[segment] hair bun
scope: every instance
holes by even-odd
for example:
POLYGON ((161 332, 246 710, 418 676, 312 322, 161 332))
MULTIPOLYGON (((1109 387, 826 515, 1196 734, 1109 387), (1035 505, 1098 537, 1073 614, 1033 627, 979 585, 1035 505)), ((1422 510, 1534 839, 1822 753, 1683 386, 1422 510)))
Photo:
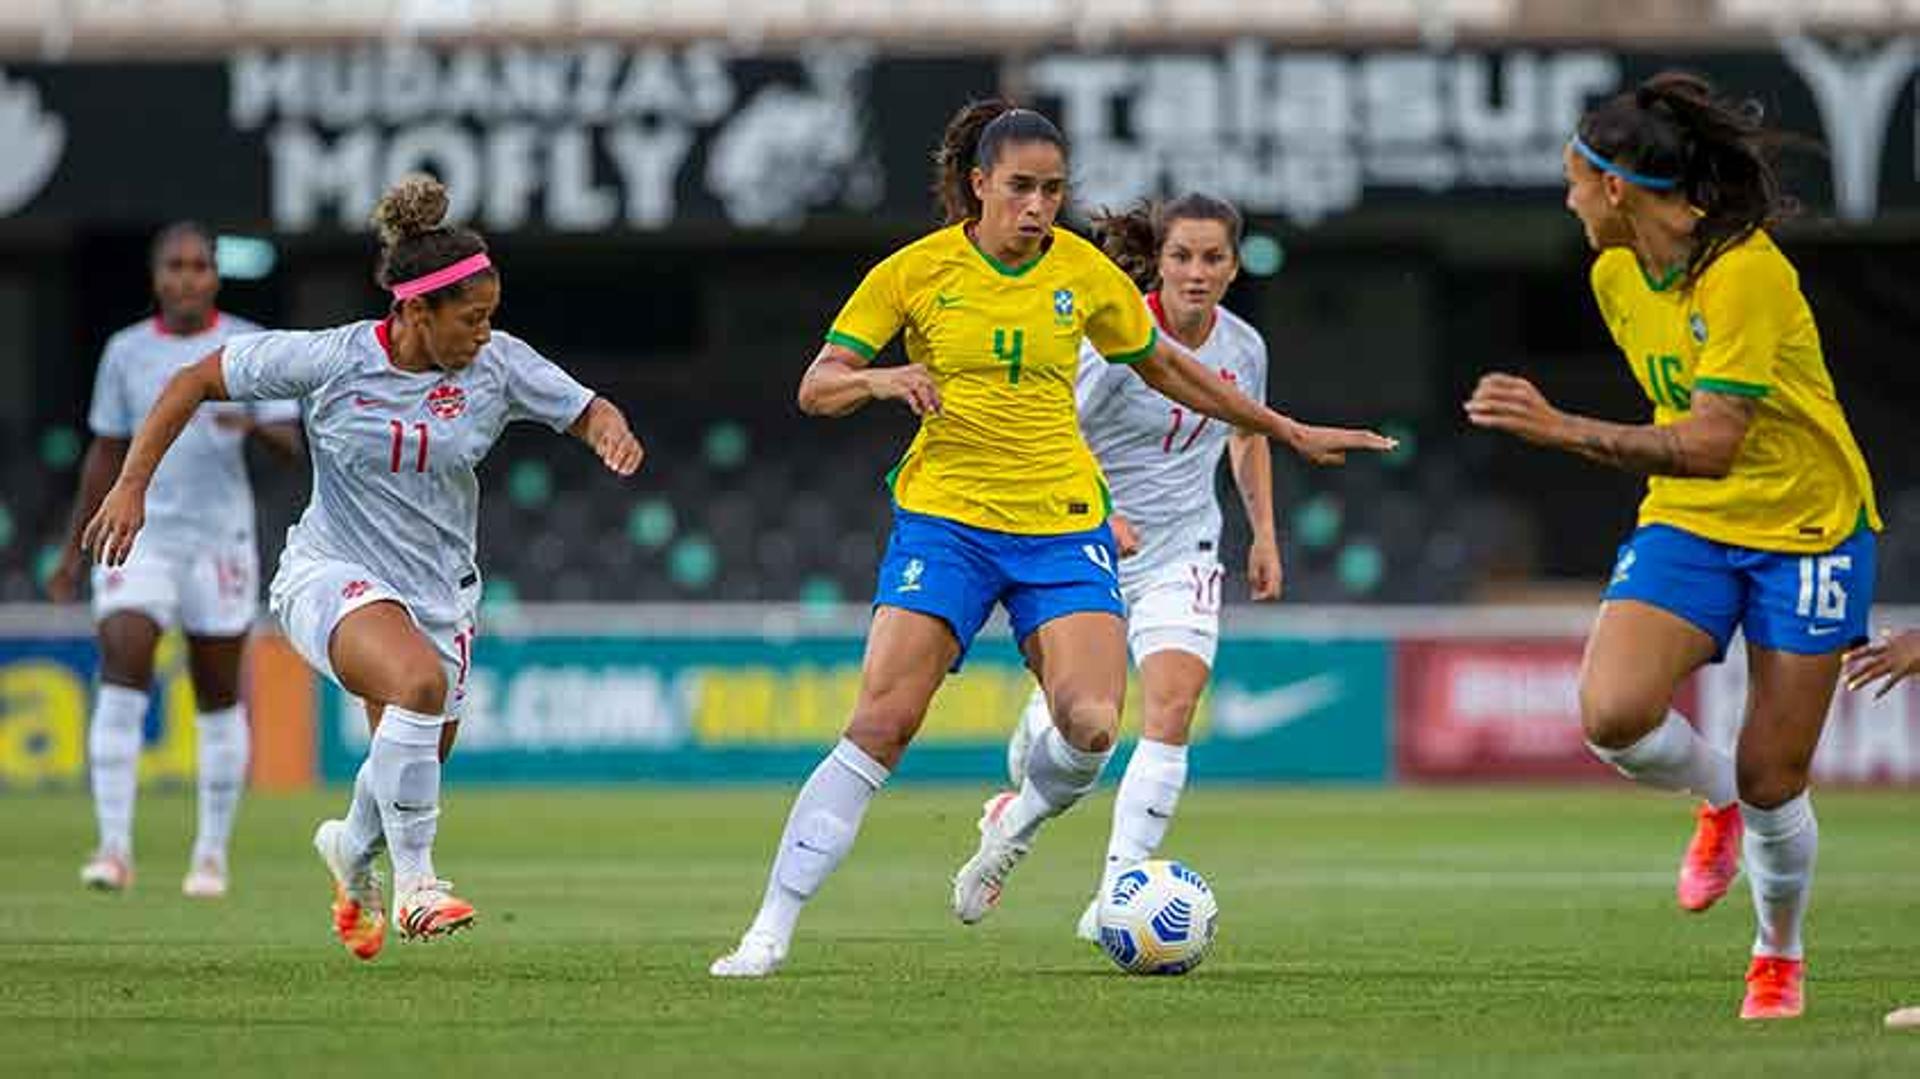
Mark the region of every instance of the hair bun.
POLYGON ((443 223, 449 204, 446 187, 437 179, 424 173, 414 173, 403 177, 390 187, 374 208, 371 219, 383 246, 391 247, 405 239, 433 231, 443 223))

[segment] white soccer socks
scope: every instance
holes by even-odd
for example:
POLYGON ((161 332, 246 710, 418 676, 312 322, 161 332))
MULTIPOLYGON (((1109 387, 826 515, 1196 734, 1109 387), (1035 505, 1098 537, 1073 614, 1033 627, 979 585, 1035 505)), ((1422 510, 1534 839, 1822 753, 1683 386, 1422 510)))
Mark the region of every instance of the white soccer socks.
POLYGON ((869 803, 891 773, 852 742, 843 738, 813 771, 795 799, 780 840, 761 907, 746 935, 769 940, 778 956, 784 956, 800 912, 852 848, 869 803))
POLYGON ((145 692, 109 684, 100 684, 97 691, 88 738, 90 772, 101 852, 130 858, 132 850, 132 826, 136 794, 138 762, 143 742, 143 725, 150 696, 145 692))
POLYGON ((1188 747, 1143 738, 1137 743, 1119 786, 1113 810, 1113 819, 1102 882, 1102 895, 1108 882, 1126 868, 1152 857, 1164 841, 1188 777, 1188 747))
POLYGON ((1818 825, 1807 792, 1803 792, 1774 809, 1761 809, 1742 802, 1739 809, 1744 826, 1743 853, 1758 923, 1753 955, 1794 959, 1803 958, 1802 931, 1818 849, 1818 825))
POLYGON ((225 709, 200 714, 196 721, 197 749, 197 830, 192 861, 197 866, 210 861, 224 867, 238 804, 245 787, 250 750, 250 732, 244 706, 235 705, 225 709))
MULTIPOLYGON (((441 766, 438 747, 444 716, 420 714, 388 705, 373 738, 368 761, 371 771, 371 787, 393 864, 395 891, 402 893, 437 879, 432 862, 432 847, 437 827, 441 766)), ((358 787, 356 783, 355 811, 359 809, 358 787)))
POLYGON ((1716 808, 1730 805, 1738 796, 1732 757, 1707 742, 1681 714, 1670 710, 1662 723, 1632 745, 1616 750, 1589 744, 1590 751, 1628 778, 1659 789, 1694 793, 1716 808))
POLYGON ((357 771, 349 810, 344 822, 346 833, 346 854, 357 864, 363 864, 370 861, 386 848, 384 828, 379 807, 379 799, 375 793, 373 763, 370 755, 357 771))
POLYGON ((1057 728, 1050 728, 1034 740, 1028 756, 1026 779, 1012 804, 1004 812, 1001 823, 1007 837, 1022 845, 1029 844, 1043 822, 1062 813, 1094 789, 1106 762, 1112 754, 1111 748, 1097 751, 1079 749, 1071 745, 1057 728))

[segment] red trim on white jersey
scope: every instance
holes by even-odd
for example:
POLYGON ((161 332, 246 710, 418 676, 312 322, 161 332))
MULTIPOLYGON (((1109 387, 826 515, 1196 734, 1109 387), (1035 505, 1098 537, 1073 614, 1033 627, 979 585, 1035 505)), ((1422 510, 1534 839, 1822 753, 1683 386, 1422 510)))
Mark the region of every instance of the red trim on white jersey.
MULTIPOLYGON (((1146 301, 1156 322, 1163 331, 1179 340, 1167 320, 1159 289, 1147 294, 1146 301)), ((1207 324, 1201 338, 1203 346, 1210 339, 1218 321, 1218 307, 1209 311, 1207 324)))
POLYGON ((206 325, 190 334, 176 334, 169 330, 165 324, 161 315, 157 314, 151 320, 152 328, 159 336, 171 338, 186 338, 197 337, 212 332, 219 326, 222 316, 222 312, 215 308, 210 320, 206 325))

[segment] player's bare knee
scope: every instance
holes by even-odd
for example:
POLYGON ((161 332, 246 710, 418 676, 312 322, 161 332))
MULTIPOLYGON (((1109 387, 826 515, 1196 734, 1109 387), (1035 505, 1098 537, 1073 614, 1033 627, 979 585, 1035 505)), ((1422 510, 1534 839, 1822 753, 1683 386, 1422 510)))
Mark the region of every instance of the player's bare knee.
POLYGON ((1581 716, 1584 734, 1588 743, 1602 748, 1616 750, 1627 748, 1644 737, 1656 727, 1665 716, 1665 704, 1638 699, 1638 695, 1624 692, 1614 688, 1596 685, 1591 680, 1583 679, 1579 694, 1581 716))
POLYGON ((1053 701, 1053 715, 1063 737, 1075 748, 1091 752, 1104 752, 1112 747, 1116 737, 1120 714, 1119 703, 1103 695, 1091 694, 1076 694, 1069 691, 1057 694, 1053 701))
POLYGON ((1758 809, 1772 809, 1789 801, 1807 789, 1809 781, 1808 769, 1783 765, 1775 762, 1736 762, 1736 778, 1738 794, 1741 801, 1758 809))
POLYGON ((899 702, 873 701, 858 706, 843 735, 877 762, 888 768, 894 767, 903 755, 918 727, 919 717, 899 702))
POLYGON ((1172 737, 1183 737, 1190 727, 1198 705, 1199 693, 1181 690, 1173 692, 1164 691, 1149 694, 1145 703, 1146 714, 1143 725, 1146 732, 1162 741, 1172 737))
POLYGON ((409 664, 399 675, 394 704, 409 711, 424 715, 439 715, 444 711, 448 693, 448 684, 445 672, 437 662, 409 664))

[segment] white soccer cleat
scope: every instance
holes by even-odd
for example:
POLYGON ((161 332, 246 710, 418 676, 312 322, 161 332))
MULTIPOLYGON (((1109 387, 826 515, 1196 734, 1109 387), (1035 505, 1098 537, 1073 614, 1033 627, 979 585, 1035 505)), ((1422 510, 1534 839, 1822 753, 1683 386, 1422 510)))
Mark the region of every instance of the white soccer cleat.
POLYGON ((130 858, 117 852, 99 851, 80 870, 80 880, 85 887, 92 890, 110 892, 120 892, 132 887, 134 873, 130 858))
POLYGON ((1053 723, 1043 690, 1036 688, 1022 712, 1008 743, 1007 752, 1008 774, 1013 788, 1017 790, 1025 784, 1028 759, 1033 747, 1053 723))
POLYGON ((196 862, 181 882, 182 894, 190 898, 215 899, 227 897, 228 889, 228 879, 224 863, 217 859, 207 858, 196 862))
POLYGON ((761 934, 749 933, 744 936, 735 950, 714 960, 708 969, 711 976, 723 978, 759 978, 768 976, 777 971, 784 961, 785 953, 772 937, 761 934))
POLYGON ((314 834, 313 843, 332 877, 346 898, 374 910, 384 910, 384 899, 380 880, 374 869, 374 861, 370 858, 356 865, 345 849, 347 836, 344 820, 332 819, 321 822, 314 834))
POLYGON ((952 902, 954 912, 963 924, 974 924, 983 919, 1000 900, 1005 879, 1017 863, 1028 853, 1029 847, 1004 833, 1001 823, 1006 810, 1018 796, 1012 792, 1003 792, 986 801, 978 826, 981 836, 979 848, 973 857, 961 867, 954 880, 952 902))
POLYGON ((1075 933, 1077 938, 1097 945, 1100 943, 1099 920, 1100 897, 1095 897, 1084 909, 1077 923, 1075 933))

